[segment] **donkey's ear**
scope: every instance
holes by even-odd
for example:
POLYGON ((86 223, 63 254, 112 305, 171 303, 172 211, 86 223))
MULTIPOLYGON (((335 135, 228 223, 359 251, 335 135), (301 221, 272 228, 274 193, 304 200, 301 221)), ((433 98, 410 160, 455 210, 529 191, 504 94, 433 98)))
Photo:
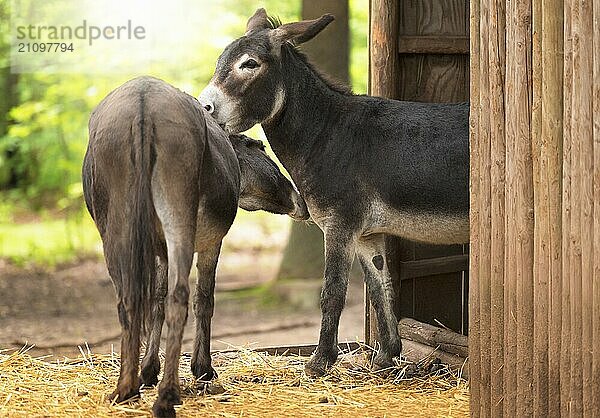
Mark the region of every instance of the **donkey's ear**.
POLYGON ((258 30, 266 29, 271 27, 269 23, 268 16, 264 8, 259 8, 252 17, 248 20, 246 30, 246 34, 247 34, 253 31, 258 30))
POLYGON ((323 30, 326 26, 334 20, 334 16, 330 14, 326 14, 317 19, 301 21, 282 25, 271 31, 270 37, 273 44, 280 45, 288 41, 293 41, 297 44, 300 44, 310 40, 323 30))

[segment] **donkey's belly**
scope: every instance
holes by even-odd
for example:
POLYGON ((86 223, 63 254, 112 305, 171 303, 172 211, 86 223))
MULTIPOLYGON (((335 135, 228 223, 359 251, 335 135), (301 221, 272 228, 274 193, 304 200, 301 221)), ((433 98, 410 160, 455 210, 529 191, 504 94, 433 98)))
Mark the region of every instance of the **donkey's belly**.
POLYGON ((384 233, 398 236, 409 240, 437 244, 461 244, 469 242, 469 220, 468 213, 460 214, 403 210, 399 210, 381 202, 373 203, 369 220, 365 226, 365 235, 377 233, 384 233))

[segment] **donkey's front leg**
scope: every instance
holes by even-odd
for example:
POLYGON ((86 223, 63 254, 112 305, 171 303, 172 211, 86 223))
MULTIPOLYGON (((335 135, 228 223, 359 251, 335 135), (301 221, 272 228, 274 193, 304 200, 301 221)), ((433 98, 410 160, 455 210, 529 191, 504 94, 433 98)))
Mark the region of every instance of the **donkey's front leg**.
POLYGON ((345 302, 349 273, 354 255, 354 237, 349 231, 341 228, 326 228, 325 233, 325 278, 322 290, 320 303, 322 314, 321 328, 318 346, 312 358, 305 366, 306 374, 313 376, 323 376, 337 359, 338 353, 337 342, 339 321, 345 302))
POLYGON ((210 348, 211 322, 214 310, 214 299, 215 277, 216 268, 221 246, 221 241, 217 245, 202 251, 198 251, 197 267, 198 271, 197 283, 194 298, 194 310, 196 325, 196 333, 194 347, 191 364, 192 373, 198 379, 206 381, 216 378, 217 374, 211 365, 210 348))

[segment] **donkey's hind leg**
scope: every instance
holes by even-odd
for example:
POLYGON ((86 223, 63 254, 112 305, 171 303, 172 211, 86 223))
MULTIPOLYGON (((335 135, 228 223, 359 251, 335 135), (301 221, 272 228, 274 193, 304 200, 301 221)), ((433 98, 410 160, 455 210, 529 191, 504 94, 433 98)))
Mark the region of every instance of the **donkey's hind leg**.
MULTIPOLYGON (((104 240, 105 253, 108 269, 117 293, 118 301, 117 307, 119 320, 121 327, 121 337, 120 372, 116 390, 109 397, 109 399, 118 403, 139 397, 139 381, 138 374, 141 327, 141 316, 133 312, 131 308, 127 308, 123 292, 123 279, 122 274, 126 270, 123 259, 120 255, 124 253, 124 248, 120 245, 109 239, 104 240)), ((118 236, 114 232, 108 236, 118 236)))
POLYGON ((167 291, 167 267, 166 252, 164 257, 157 257, 156 276, 156 283, 155 300, 153 304, 152 321, 149 328, 146 351, 141 366, 140 382, 145 386, 155 386, 158 382, 158 375, 160 371, 160 365, 159 352, 162 329, 165 317, 164 308, 167 291))
POLYGON ((397 329, 398 322, 393 310, 393 290, 391 278, 386 259, 385 246, 385 238, 383 234, 360 238, 357 243, 357 254, 365 275, 368 293, 376 313, 380 344, 380 349, 374 360, 374 369, 385 369, 393 366, 392 358, 400 355, 402 347, 400 338, 397 329))
POLYGON ((167 274, 168 288, 165 310, 165 315, 167 326, 167 333, 166 352, 163 378, 160 384, 158 397, 153 406, 153 412, 155 416, 164 417, 175 417, 175 411, 173 406, 181 403, 180 396, 178 367, 183 333, 188 313, 189 285, 189 276, 193 259, 198 199, 195 193, 184 193, 184 189, 187 184, 183 181, 178 183, 170 176, 171 183, 158 181, 154 186, 153 193, 156 211, 162 227, 167 247, 168 270, 167 274), (172 184, 169 188, 162 186, 164 184, 172 184), (176 184, 180 186, 182 190, 177 190, 176 184))

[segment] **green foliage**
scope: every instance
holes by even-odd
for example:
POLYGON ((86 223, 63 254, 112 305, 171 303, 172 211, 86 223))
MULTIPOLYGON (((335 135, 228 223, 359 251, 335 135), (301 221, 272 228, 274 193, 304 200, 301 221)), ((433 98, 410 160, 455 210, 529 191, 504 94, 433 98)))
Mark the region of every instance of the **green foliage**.
MULTIPOLYGON (((8 0, 0 0, 0 203, 0 248, 0 256, 7 256, 17 261, 31 257, 40 262, 66 261, 76 253, 98 250, 98 236, 88 215, 84 213, 81 184, 81 166, 87 143, 87 122, 91 111, 110 91, 127 80, 141 74, 59 74, 47 73, 11 74, 9 58, 10 37, 8 24, 8 0), (23 224, 14 214, 33 210, 41 220, 23 224)), ((278 16, 284 23, 300 18, 301 0, 225 0, 217 4, 219 21, 210 25, 212 31, 218 26, 219 33, 203 33, 200 52, 190 50, 190 58, 185 63, 165 61, 148 67, 147 73, 163 79, 196 96, 212 75, 215 61, 225 45, 244 32, 246 21, 258 7, 265 7, 269 13, 278 16)), ((351 75, 354 92, 366 93, 367 79, 367 31, 368 3, 364 0, 350 0, 351 22, 351 75)), ((259 128, 254 128, 250 134, 259 135, 259 128)))
MULTIPOLYGON (((79 213, 67 218, 59 218, 44 216, 34 221, 14 223, 0 222, 0 254, 16 265, 37 265, 54 266, 58 264, 69 262, 82 257, 91 256, 98 257, 101 246, 95 226, 89 216, 85 216, 80 207, 79 213)), ((0 216, 7 215, 6 210, 0 206, 0 216)))

